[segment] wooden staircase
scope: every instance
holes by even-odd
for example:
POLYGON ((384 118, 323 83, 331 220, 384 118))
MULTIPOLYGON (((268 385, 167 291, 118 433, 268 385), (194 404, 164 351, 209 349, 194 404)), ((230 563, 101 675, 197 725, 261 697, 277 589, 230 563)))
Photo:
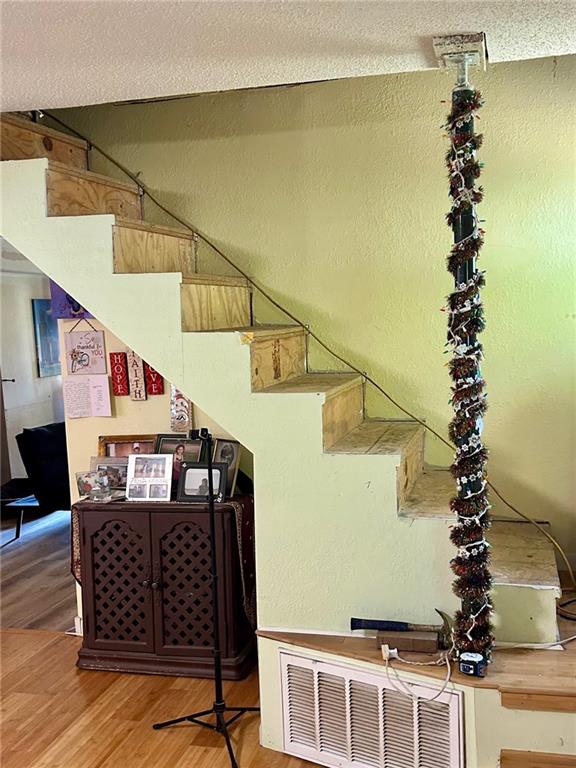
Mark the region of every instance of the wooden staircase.
MULTIPOLYGON (((262 626, 322 631, 346 631, 351 614, 431 622, 434 607, 455 610, 448 560, 453 551, 448 541, 449 501, 455 489, 449 471, 424 465, 425 429, 414 421, 365 418, 363 378, 356 374, 310 372, 306 362, 307 330, 297 325, 259 326, 253 322, 251 285, 244 278, 194 273, 194 239, 190 232, 143 222, 142 199, 136 186, 88 171, 88 145, 66 135, 11 115, 2 118, 3 237, 93 312, 95 316, 241 440, 255 453, 260 616, 262 626)), ((552 546, 543 538, 526 535, 527 525, 515 522, 520 536, 510 536, 498 521, 493 528, 498 549, 494 596, 500 639, 547 642, 556 640, 555 602, 560 592, 552 546)))

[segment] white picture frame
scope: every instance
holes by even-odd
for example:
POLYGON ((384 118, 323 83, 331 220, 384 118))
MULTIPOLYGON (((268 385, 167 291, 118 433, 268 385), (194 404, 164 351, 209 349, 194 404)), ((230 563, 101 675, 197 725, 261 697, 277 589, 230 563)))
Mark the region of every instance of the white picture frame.
POLYGON ((171 500, 173 456, 169 454, 131 454, 128 458, 128 467, 126 493, 127 501, 150 502, 167 502, 171 500))

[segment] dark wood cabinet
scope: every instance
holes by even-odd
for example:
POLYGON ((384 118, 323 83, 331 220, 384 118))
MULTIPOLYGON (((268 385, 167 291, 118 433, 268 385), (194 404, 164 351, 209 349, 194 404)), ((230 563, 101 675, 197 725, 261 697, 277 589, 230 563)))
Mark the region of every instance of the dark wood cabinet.
MULTIPOLYGON (((117 502, 104 504, 81 502, 76 505, 80 541, 84 639, 77 665, 83 668, 210 677, 213 672, 209 518, 207 506, 198 504, 117 502)), ((224 678, 240 679, 249 672, 255 660, 255 637, 245 612, 246 586, 253 573, 241 572, 237 523, 239 504, 216 504, 216 550, 219 566, 219 605, 224 678)), ((250 534, 252 504, 240 503, 245 546, 249 546, 254 538, 250 534)), ((250 563, 250 557, 243 557, 244 562, 250 563)))

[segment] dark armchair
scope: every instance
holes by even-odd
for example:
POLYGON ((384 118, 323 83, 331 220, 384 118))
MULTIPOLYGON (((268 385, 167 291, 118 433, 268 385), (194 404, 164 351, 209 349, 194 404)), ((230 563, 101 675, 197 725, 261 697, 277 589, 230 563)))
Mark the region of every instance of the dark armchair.
POLYGON ((41 513, 47 514, 56 510, 63 510, 70 509, 70 496, 65 426, 63 422, 23 430, 21 434, 16 435, 16 439, 23 463, 29 478, 32 491, 38 501, 41 513))

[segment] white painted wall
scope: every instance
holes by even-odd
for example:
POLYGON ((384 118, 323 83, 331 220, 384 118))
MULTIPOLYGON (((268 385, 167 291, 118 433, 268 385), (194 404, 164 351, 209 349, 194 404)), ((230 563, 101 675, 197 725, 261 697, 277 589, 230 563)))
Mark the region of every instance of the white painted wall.
POLYGON ((3 383, 9 456, 12 477, 22 477, 26 475, 14 436, 25 429, 63 420, 62 385, 60 376, 39 378, 38 374, 31 299, 40 298, 49 298, 49 283, 47 277, 40 273, 8 272, 1 270, 0 275, 0 308, 1 326, 0 365, 3 378, 16 378, 16 383, 3 383))

